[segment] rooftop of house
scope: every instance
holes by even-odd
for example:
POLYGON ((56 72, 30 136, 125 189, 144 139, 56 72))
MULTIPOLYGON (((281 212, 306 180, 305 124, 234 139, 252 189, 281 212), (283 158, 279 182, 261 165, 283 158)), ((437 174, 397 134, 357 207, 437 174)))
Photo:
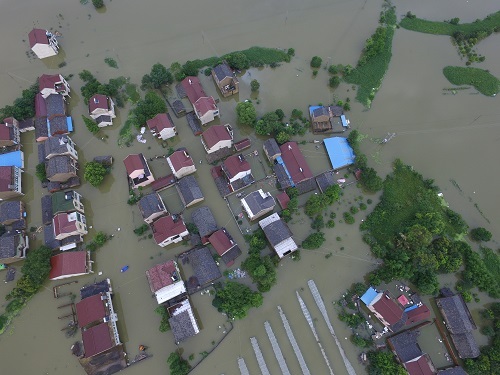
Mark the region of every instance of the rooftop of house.
POLYGON ((128 175, 131 175, 133 172, 138 171, 144 170, 145 171, 149 171, 146 160, 143 154, 139 153, 140 154, 129 154, 124 160, 125 167, 128 175))
POLYGON ((318 186, 321 192, 325 192, 327 188, 336 184, 335 177, 335 175, 333 171, 326 171, 315 178, 318 186))
POLYGON ((233 78, 234 76, 233 72, 229 65, 225 62, 213 67, 213 71, 218 80, 218 81, 222 81, 224 78, 228 77, 233 78))
POLYGON ((154 293, 165 287, 173 284, 182 281, 178 273, 176 263, 172 260, 168 260, 167 262, 156 265, 148 270, 146 272, 151 291, 154 293))
POLYGON ((70 213, 60 213, 55 215, 53 219, 54 233, 57 235, 65 233, 71 233, 77 230, 76 222, 77 222, 76 218, 77 214, 75 211, 70 213))
POLYGON ((163 201, 157 192, 153 192, 144 196, 139 200, 138 205, 140 211, 144 219, 148 218, 152 215, 158 213, 163 212, 167 213, 167 211, 163 201))
POLYGON ((407 330, 391 337, 388 340, 389 343, 395 351, 401 362, 406 362, 417 358, 423 354, 422 350, 418 344, 417 340, 420 333, 418 330, 407 330))
POLYGON ((244 207, 249 213, 251 217, 257 214, 262 211, 270 209, 274 207, 276 203, 274 199, 270 193, 264 193, 262 189, 258 190, 250 193, 243 198, 241 200, 244 207))
POLYGON ((466 333, 454 334, 450 335, 455 347, 457 350, 460 358, 464 359, 469 358, 474 358, 478 357, 481 353, 477 343, 472 333, 473 332, 464 332, 466 333))
POLYGON ((6 222, 16 220, 20 220, 23 218, 24 208, 24 203, 18 200, 8 200, 10 201, 5 201, 0 204, 0 224, 6 222))
POLYGON ((92 327, 82 332, 82 337, 84 348, 85 354, 85 358, 88 358, 103 352, 113 347, 114 345, 108 323, 102 323, 92 327))
POLYGON ((391 298, 387 292, 380 293, 380 295, 378 300, 372 304, 373 309, 379 313, 388 323, 388 324, 392 326, 396 324, 402 320, 406 315, 401 307, 391 298))
POLYGON ((204 199, 204 197, 200 187, 195 177, 191 175, 182 178, 178 180, 177 184, 177 188, 183 202, 186 206, 195 201, 200 199, 204 199))
POLYGON ((263 147, 266 153, 271 157, 279 155, 281 155, 281 151, 279 146, 274 138, 270 138, 263 142, 263 147))
POLYGON ((460 366, 455 366, 446 369, 440 370, 438 371, 438 375, 467 375, 466 371, 460 366))
POLYGON ((146 122, 149 129, 156 132, 160 132, 164 129, 170 128, 174 128, 175 127, 173 123, 173 121, 169 113, 159 113, 154 117, 146 122))
POLYGON ((228 178, 230 179, 234 177, 239 173, 243 172, 247 172, 251 170, 251 167, 248 161, 247 162, 242 154, 237 154, 239 155, 234 155, 230 156, 222 163, 222 167, 228 178))
POLYGON ((80 290, 80 295, 82 300, 94 295, 102 293, 112 292, 111 282, 110 279, 105 279, 98 282, 94 282, 93 284, 83 286, 80 290))
POLYGON ((169 321, 176 344, 177 343, 181 342, 195 335, 199 332, 199 328, 195 318, 190 304, 188 299, 185 299, 181 304, 172 311, 169 321))
POLYGON ((81 301, 76 304, 76 310, 78 321, 78 327, 83 328, 90 324, 101 320, 106 317, 107 313, 106 306, 105 307, 106 295, 103 293, 99 293, 81 300, 81 301))
POLYGON ((112 117, 108 115, 104 115, 104 114, 96 118, 95 120, 98 125, 104 122, 108 123, 112 122, 112 117))
MULTIPOLYGON (((47 203, 50 202, 51 206, 51 213, 66 212, 71 211, 75 209, 73 200, 76 192, 72 190, 62 191, 56 192, 51 195, 45 196, 41 199, 47 199, 47 203)), ((42 205, 43 207, 43 200, 42 205)))
POLYGON ((203 206, 193 211, 191 215, 192 220, 198 229, 201 237, 205 237, 211 234, 216 231, 218 227, 215 219, 209 207, 203 206))
POLYGON ((289 196, 288 195, 285 191, 283 191, 276 196, 276 199, 279 203, 282 209, 286 209, 290 200, 289 196))
POLYGON ((53 279, 58 277, 78 274, 82 274, 87 272, 87 259, 88 253, 85 251, 73 251, 71 252, 63 252, 57 255, 51 257, 50 262, 51 266, 51 270, 49 275, 49 279, 53 279))
POLYGON ((181 234, 187 230, 187 229, 180 215, 170 215, 161 217, 153 222, 152 226, 153 234, 155 240, 157 244, 159 244, 166 240, 170 238, 181 234))
POLYGON ((273 169, 274 172, 280 185, 281 189, 285 189, 293 186, 293 182, 285 166, 281 164, 274 164, 273 169))
POLYGON ((35 46, 37 44, 49 44, 47 34, 45 34, 49 31, 42 29, 38 29, 34 28, 28 34, 30 46, 31 47, 35 46))
POLYGON ((193 104, 200 98, 204 97, 208 97, 203 88, 200 81, 197 77, 191 76, 187 76, 181 83, 183 89, 188 97, 189 101, 193 104))
POLYGON ((207 112, 217 110, 217 106, 214 98, 210 96, 211 97, 202 97, 198 99, 194 105, 196 111, 202 115, 206 114, 207 112))
POLYGON ((194 163, 192 159, 188 153, 184 150, 177 150, 168 157, 169 163, 173 169, 172 172, 176 172, 185 167, 189 167, 194 166, 194 163))
POLYGON ((236 244, 225 228, 221 228, 212 234, 208 239, 210 243, 214 248, 217 253, 221 256, 230 249, 234 246, 236 246, 236 244))
POLYGON ((207 147, 211 148, 221 141, 226 141, 234 139, 225 125, 213 125, 202 133, 202 137, 207 147))
POLYGON ((44 89, 54 89, 56 85, 57 84, 62 82, 63 78, 60 74, 49 75, 47 74, 43 74, 39 77, 38 81, 39 85, 39 91, 41 91, 44 89))
POLYGON ((13 181, 14 169, 16 167, 0 166, 0 191, 5 192, 13 190, 11 186, 13 181))
POLYGON ((287 142, 280 147, 281 152, 281 156, 293 181, 296 184, 306 179, 314 177, 305 159, 296 142, 287 142))
POLYGON ((265 219, 259 221, 259 223, 271 245, 275 246, 287 239, 292 237, 292 233, 284 221, 280 219, 276 212, 265 219))
POLYGON ((192 250, 189 254, 189 259, 194 275, 197 280, 199 286, 205 285, 221 277, 221 273, 210 251, 207 247, 202 247, 192 250))
POLYGON ((11 233, 6 233, 0 237, 0 259, 10 258, 16 256, 18 247, 20 242, 20 238, 21 234, 11 233))
POLYGON ((313 106, 310 111, 311 117, 315 118, 321 116, 336 117, 340 117, 343 113, 343 108, 339 106, 326 106, 328 107, 322 106, 313 106))
POLYGON ((68 122, 68 118, 66 115, 62 114, 63 115, 58 115, 48 118, 48 121, 49 135, 65 134, 69 133, 68 122))
POLYGON ((459 334, 469 332, 477 328, 463 299, 460 294, 456 294, 450 297, 436 298, 436 304, 442 313, 447 325, 447 327, 452 334, 459 334))
POLYGON ((89 112, 92 113, 97 109, 101 109, 108 110, 110 109, 109 100, 109 98, 105 95, 100 94, 96 94, 90 98, 89 101, 89 112))
POLYGON ((71 139, 65 135, 56 136, 50 137, 43 143, 45 150, 45 156, 52 154, 62 154, 68 152, 68 143, 72 143, 71 139))
POLYGON ((51 179, 50 178, 58 174, 69 173, 74 173, 75 171, 73 166, 72 157, 65 155, 59 155, 61 156, 56 156, 52 158, 47 161, 46 170, 47 178, 51 179))
POLYGON ((48 137, 49 134, 47 122, 47 117, 45 116, 43 117, 36 117, 35 120, 35 136, 37 140, 40 138, 44 138, 48 137))
POLYGON ((7 124, 5 120, 3 121, 5 122, 0 123, 0 140, 3 141, 13 141, 14 139, 14 125, 7 124))
POLYGON ((51 119, 55 116, 66 116, 66 103, 63 96, 59 94, 52 94, 44 99, 46 108, 46 115, 51 119))
MULTIPOLYGON (((46 117, 47 115, 47 108, 45 100, 40 92, 35 95, 35 116, 38 117, 46 117)), ((35 126, 35 131, 36 129, 36 124, 35 126)))
POLYGON ((423 354, 417 359, 404 363, 404 366, 410 375, 434 375, 436 372, 433 364, 430 358, 427 354, 423 354))
POLYGON ((406 321, 406 325, 408 325, 416 323, 426 319, 429 319, 431 314, 429 309, 426 305, 422 304, 421 306, 416 306, 415 308, 411 307, 407 309, 405 309, 406 315, 408 316, 408 320, 406 321))

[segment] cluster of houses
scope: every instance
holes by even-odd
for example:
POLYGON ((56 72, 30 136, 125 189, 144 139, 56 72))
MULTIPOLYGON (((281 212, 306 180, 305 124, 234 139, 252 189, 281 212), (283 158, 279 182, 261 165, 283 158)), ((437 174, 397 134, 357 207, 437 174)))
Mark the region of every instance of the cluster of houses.
POLYGON ((405 368, 410 375, 457 374, 465 374, 465 372, 458 364, 455 353, 462 359, 475 358, 479 356, 480 352, 472 333, 476 326, 468 309, 461 295, 452 293, 448 288, 441 290, 441 296, 435 300, 447 332, 441 332, 442 339, 452 351, 449 361, 454 362, 454 366, 438 371, 435 367, 429 355, 421 349, 418 340, 421 328, 430 323, 429 319, 431 315, 429 308, 422 303, 416 293, 409 299, 403 294, 396 299, 392 297, 388 291, 379 291, 370 286, 360 299, 369 312, 374 315, 384 328, 382 334, 375 334, 373 338, 378 339, 384 334, 392 335, 386 341, 398 360, 405 368), (453 349, 447 337, 449 335, 453 344, 453 349))

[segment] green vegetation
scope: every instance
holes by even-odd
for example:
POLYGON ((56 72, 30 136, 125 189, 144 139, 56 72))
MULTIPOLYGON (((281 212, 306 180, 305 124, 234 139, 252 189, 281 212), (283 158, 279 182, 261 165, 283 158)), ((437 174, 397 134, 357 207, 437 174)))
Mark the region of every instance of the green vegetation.
POLYGON ((102 0, 92 0, 92 2, 95 8, 98 9, 104 7, 104 1, 102 0))
POLYGON ((319 231, 324 228, 325 224, 323 217, 321 214, 318 214, 313 220, 311 224, 311 228, 317 231, 319 231))
POLYGON ((106 168, 101 164, 97 162, 93 161, 86 163, 85 167, 84 178, 85 180, 95 187, 99 186, 103 181, 105 176, 108 172, 106 168))
POLYGON ((159 63, 155 63, 152 67, 150 74, 147 74, 142 77, 141 86, 141 90, 152 89, 161 89, 165 85, 169 85, 173 83, 174 78, 172 74, 166 67, 159 63))
POLYGON ((161 318, 160 326, 159 327, 159 331, 163 333, 169 331, 170 331, 171 328, 169 322, 169 315, 165 306, 161 305, 154 310, 161 318))
POLYGON ((217 290, 215 297, 212 303, 220 312, 225 312, 230 318, 239 319, 243 319, 247 314, 249 309, 253 307, 258 307, 262 305, 263 297, 261 293, 253 291, 247 286, 236 282, 228 281, 222 289, 217 290))
POLYGON ((470 238, 475 241, 479 241, 478 242, 482 241, 486 242, 491 240, 493 234, 484 228, 480 227, 477 228, 475 228, 470 231, 470 238))
POLYGON ((351 342, 356 346, 360 348, 367 348, 371 346, 372 346, 373 343, 370 339, 366 339, 356 334, 352 334, 350 338, 351 342))
POLYGON ((132 189, 130 189, 129 192, 129 199, 127 200, 127 204, 132 205, 136 204, 143 196, 143 194, 139 188, 139 194, 135 194, 137 193, 132 189))
POLYGON ((116 61, 112 58, 107 57, 107 58, 104 59, 105 63, 110 67, 117 69, 118 69, 118 65, 116 61))
POLYGON ((318 56, 315 56, 311 59, 310 64, 311 68, 315 68, 316 69, 321 67, 322 62, 322 58, 318 56))
POLYGON ((234 69, 241 70, 248 69, 250 66, 250 62, 248 58, 244 53, 240 52, 234 52, 226 56, 226 60, 230 67, 234 69))
POLYGON ((311 234, 302 242, 301 247, 305 249, 316 249, 322 246, 326 239, 325 238, 324 233, 320 232, 316 232, 316 233, 311 234))
POLYGON ((288 141, 290 136, 299 135, 304 135, 308 130, 310 125, 308 120, 302 116, 294 116, 292 110, 292 115, 290 118, 290 123, 284 123, 284 113, 280 108, 275 111, 266 113, 256 122, 254 126, 256 134, 264 136, 266 135, 270 135, 276 138, 280 134, 280 139, 288 141))
POLYGON ((101 231, 99 231, 96 235, 93 240, 86 244, 86 249, 90 251, 95 251, 103 246, 106 242, 112 238, 111 236, 101 231))
POLYGON ((260 87, 260 83, 255 79, 253 79, 250 84, 251 88, 252 93, 253 92, 257 92, 258 91, 260 87))
POLYGON ((249 238, 249 243, 250 247, 249 251, 249 255, 242 264, 242 268, 248 272, 260 292, 267 292, 276 284, 277 280, 276 266, 270 255, 262 256, 261 252, 267 245, 266 239, 262 230, 257 230, 249 238))
POLYGON ((136 108, 132 111, 133 115, 132 120, 136 128, 140 128, 140 127, 145 125, 146 121, 154 117, 160 113, 165 113, 167 109, 165 100, 160 97, 159 95, 152 91, 148 91, 145 96, 145 99, 138 102, 136 108))
POLYGON ((80 78, 85 84, 81 87, 81 93, 84 99, 84 103, 87 104, 92 96, 96 94, 101 94, 114 98, 118 107, 123 107, 128 97, 125 88, 128 80, 124 77, 119 77, 114 79, 110 79, 107 84, 101 84, 88 70, 84 70, 78 74, 80 78))
POLYGON ((370 107, 376 93, 380 87, 384 76, 388 69, 392 53, 392 41, 396 24, 396 20, 395 7, 390 5, 386 0, 380 19, 380 24, 373 36, 366 41, 365 47, 356 68, 344 68, 344 80, 349 83, 358 85, 356 99, 366 107, 370 107))
POLYGON ((146 232, 150 229, 149 225, 145 223, 138 227, 133 230, 136 235, 139 236, 143 235, 146 232))
POLYGON ((15 99, 12 105, 8 105, 0 109, 0 118, 3 119, 10 117, 14 117, 18 120, 22 120, 34 117, 35 115, 35 97, 39 90, 39 86, 37 81, 27 89, 23 90, 20 98, 15 99))
POLYGON ((329 86, 332 88, 337 88, 340 84, 341 81, 339 77, 335 75, 329 79, 329 86))
POLYGON ((344 212, 343 214, 344 222, 347 224, 353 224, 355 223, 355 219, 350 212, 344 212))
POLYGON ((406 375, 407 373, 405 369, 398 363, 396 361, 395 356, 391 352, 383 351, 371 351, 367 353, 367 357, 370 363, 367 368, 369 375, 406 375))
POLYGON ((250 101, 246 101, 248 102, 239 102, 236 106, 236 110, 238 121, 241 124, 254 126, 257 116, 256 110, 252 102, 250 101))
POLYGON ((361 152, 360 147, 360 142, 361 134, 356 130, 352 130, 348 137, 348 142, 354 152, 355 156, 355 167, 361 171, 361 175, 360 182, 365 191, 372 192, 376 192, 382 189, 383 183, 382 179, 378 176, 375 170, 367 165, 367 157, 361 152))
POLYGON ((310 217, 316 216, 326 210, 330 206, 334 203, 339 200, 340 194, 340 188, 338 185, 334 185, 327 188, 324 193, 311 195, 307 201, 304 208, 305 213, 310 217))
POLYGON ((338 316, 339 320, 347 324, 350 328, 354 329, 364 322, 364 320, 363 316, 357 313, 349 313, 344 310, 342 312, 338 314, 338 316))
POLYGON ((100 129, 95 121, 83 115, 82 114, 82 118, 87 128, 91 133, 95 135, 96 134, 100 131, 100 129))
POLYGON ((372 285, 377 285, 384 281, 388 282, 394 279, 409 280, 424 294, 434 294, 438 289, 437 273, 457 272, 462 263, 462 257, 469 247, 465 242, 455 240, 467 232, 467 225, 459 215, 444 205, 437 194, 439 190, 431 180, 426 180, 409 166, 404 165, 400 160, 395 160, 392 173, 386 177, 381 201, 363 223, 360 228, 367 232, 363 238, 369 244, 374 255, 384 260, 384 264, 368 276, 372 285))
POLYGON ((500 268, 500 261, 499 256, 490 249, 482 247, 483 259, 480 254, 474 251, 468 246, 463 246, 463 255, 465 268, 461 274, 462 280, 457 285, 457 290, 463 292, 467 292, 475 286, 481 291, 485 292, 490 296, 494 298, 500 298, 500 276, 497 272, 500 268))
POLYGON ((169 356, 167 360, 167 362, 169 365, 170 375, 187 375, 190 371, 191 367, 188 361, 183 358, 180 354, 176 352, 172 352, 169 356))
POLYGON ((186 226, 189 232, 189 233, 194 234, 199 234, 199 230, 197 226, 193 223, 189 222, 191 223, 186 223, 186 226))
POLYGON ((447 66, 443 69, 443 73, 450 83, 457 85, 473 85, 481 94, 488 96, 495 96, 500 90, 500 80, 487 71, 478 68, 468 67, 447 66))
POLYGON ((46 167, 45 163, 40 163, 36 165, 36 170, 35 174, 38 179, 42 182, 46 181, 47 179, 46 171, 46 167))

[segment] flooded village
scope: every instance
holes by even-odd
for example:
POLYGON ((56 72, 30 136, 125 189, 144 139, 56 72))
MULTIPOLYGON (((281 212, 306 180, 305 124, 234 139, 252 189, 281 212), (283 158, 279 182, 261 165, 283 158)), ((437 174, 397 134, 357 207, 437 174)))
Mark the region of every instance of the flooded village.
MULTIPOLYGON (((129 374, 169 372, 168 356, 175 351, 193 367, 190 374, 366 374, 366 351, 352 344, 354 334, 373 339, 376 346, 385 345, 410 374, 434 374, 476 357, 489 338, 481 333, 480 309, 495 300, 483 292, 467 304, 455 290, 456 274, 439 275, 441 294, 431 299, 404 281, 375 284, 353 292, 352 287, 381 264, 363 240, 359 227, 379 201, 380 193, 365 193, 359 184, 354 152, 346 138, 354 129, 363 135, 360 149, 382 178, 391 171, 396 157, 435 182, 449 207, 460 214, 471 228, 486 227, 494 236, 488 246, 497 250, 499 207, 496 189, 496 168, 499 114, 495 99, 464 90, 448 95, 450 84, 441 74, 442 67, 461 63, 447 36, 434 36, 398 29, 394 36, 390 67, 369 111, 355 100, 356 87, 343 82, 335 89, 328 87, 328 67, 339 63, 355 66, 366 39, 375 31, 382 2, 307 2, 268 3, 256 1, 168 4, 149 0, 144 3, 105 1, 105 8, 96 10, 91 2, 56 2, 42 6, 32 1, 5 1, 0 27, 6 37, 0 75, 0 107, 12 104, 22 91, 37 83, 34 120, 0 119, 0 173, 12 180, 0 190, 0 216, 7 235, 1 253, 7 270, 0 270, 2 312, 9 302, 4 300, 18 282, 26 253, 45 245, 53 249, 49 278, 0 336, 3 372, 25 374, 105 374, 122 370, 129 374), (101 82, 125 76, 142 97, 141 79, 156 62, 168 66, 245 49, 256 46, 295 51, 289 62, 238 71, 223 63, 169 84, 160 96, 168 108, 131 131, 133 139, 118 145, 134 101, 120 103, 110 95, 96 94, 85 100, 79 73, 86 69, 101 82), (261 232, 266 245, 263 253, 276 259, 276 284, 262 295, 244 319, 231 319, 213 300, 222 283, 235 281, 256 290, 250 274, 242 265, 249 255, 251 234, 261 232), (252 103, 258 117, 281 108, 283 127, 303 126, 305 135, 295 134, 286 139, 257 134, 254 127, 238 122, 237 103, 252 103), (314 231, 302 207, 311 196, 324 196, 331 187, 339 187, 341 198, 325 211, 324 243, 313 250, 302 245, 314 231), (84 175, 90 161, 110 172, 94 187, 84 175), (361 327, 353 331, 339 317, 343 308, 363 316, 361 327), (312 56, 321 56, 324 64, 314 75, 310 65, 312 56), (89 131, 82 115, 98 126, 95 136, 89 131), (362 206, 353 215, 354 225, 347 222, 345 213, 362 206), (288 217, 289 202, 300 207, 288 217), (253 79, 261 84, 253 91, 253 79)), ((499 10, 494 0, 475 5, 448 0, 441 3, 396 1, 398 19, 409 11, 423 18, 441 20, 457 17, 469 23, 499 10)), ((493 35, 476 46, 487 57, 480 67, 499 77, 498 35, 493 35)))

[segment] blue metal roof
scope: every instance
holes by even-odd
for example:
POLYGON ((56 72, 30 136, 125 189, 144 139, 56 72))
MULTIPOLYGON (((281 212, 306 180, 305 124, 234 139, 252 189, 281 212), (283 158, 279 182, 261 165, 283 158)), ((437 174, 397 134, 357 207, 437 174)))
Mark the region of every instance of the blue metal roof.
POLYGON ((310 106, 309 109, 309 113, 311 117, 314 111, 315 110, 322 107, 323 106, 310 106))
POLYGON ((347 128, 349 127, 349 123, 348 125, 345 115, 341 115, 340 117, 341 121, 343 127, 347 128))
POLYGON ((324 139, 324 144, 331 162, 333 169, 340 169, 348 166, 354 163, 355 159, 354 153, 352 149, 349 145, 347 139, 342 137, 334 137, 330 138, 324 139))
POLYGON ((283 166, 284 170, 285 171, 287 175, 289 180, 292 187, 295 187, 295 185, 287 168, 281 156, 277 156, 275 160, 276 160, 277 163, 283 166))
POLYGON ((68 130, 69 132, 73 132, 73 125, 72 118, 69 116, 67 116, 67 124, 68 130))
POLYGON ((419 306, 415 305, 413 305, 409 307, 405 309, 404 308, 404 312, 407 312, 415 309, 419 306))
POLYGON ((369 287, 368 289, 363 295, 360 299, 368 306, 378 294, 378 293, 373 287, 369 287))
POLYGON ((15 166, 21 168, 25 167, 24 166, 24 156, 22 151, 16 151, 12 152, 3 154, 0 154, 0 166, 15 166))

